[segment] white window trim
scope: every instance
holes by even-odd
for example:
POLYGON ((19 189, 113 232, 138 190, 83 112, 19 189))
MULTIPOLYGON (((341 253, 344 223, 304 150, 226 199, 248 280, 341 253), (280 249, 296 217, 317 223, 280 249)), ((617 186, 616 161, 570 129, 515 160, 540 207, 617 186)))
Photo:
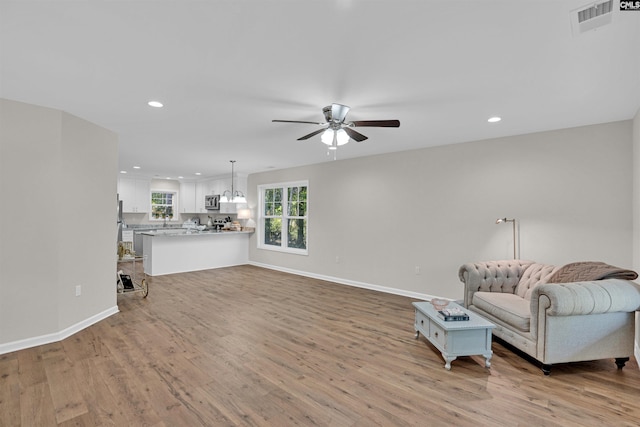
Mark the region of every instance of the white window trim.
MULTIPOLYGON (((309 208, 310 204, 309 189, 309 180, 303 181, 295 181, 276 183, 258 185, 258 220, 256 223, 257 238, 258 236, 257 248, 267 250, 302 255, 308 255, 309 247, 309 243, 308 239, 309 233, 309 208), (307 213, 306 217, 307 231, 307 236, 306 249, 291 248, 286 246, 277 246, 264 244, 264 190, 268 189, 288 187, 300 187, 303 186, 307 187, 307 213)), ((286 216, 283 214, 282 235, 283 244, 286 245, 287 238, 286 227, 286 216)), ((282 196, 286 198, 287 194, 286 191, 282 196)), ((287 209, 283 206, 283 212, 287 209)))
POLYGON ((150 190, 149 197, 150 208, 149 213, 149 220, 152 222, 165 222, 176 221, 179 210, 179 194, 174 190, 156 189, 150 190), (173 209, 174 213, 172 218, 155 218, 153 214, 153 209, 152 194, 154 193, 169 193, 173 194, 172 200, 173 202, 173 209))

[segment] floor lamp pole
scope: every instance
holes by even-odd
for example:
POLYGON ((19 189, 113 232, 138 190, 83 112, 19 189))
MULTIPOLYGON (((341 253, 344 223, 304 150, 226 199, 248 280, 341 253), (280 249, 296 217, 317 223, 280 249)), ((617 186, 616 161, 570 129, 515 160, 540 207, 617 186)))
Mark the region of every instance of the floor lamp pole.
POLYGON ((514 219, 512 220, 513 226, 513 256, 514 260, 517 259, 516 244, 516 220, 514 219))
POLYGON ((517 256, 517 252, 516 233, 516 219, 509 219, 505 218, 499 218, 496 220, 496 224, 504 223, 508 222, 512 222, 513 238, 513 258, 518 260, 517 256))

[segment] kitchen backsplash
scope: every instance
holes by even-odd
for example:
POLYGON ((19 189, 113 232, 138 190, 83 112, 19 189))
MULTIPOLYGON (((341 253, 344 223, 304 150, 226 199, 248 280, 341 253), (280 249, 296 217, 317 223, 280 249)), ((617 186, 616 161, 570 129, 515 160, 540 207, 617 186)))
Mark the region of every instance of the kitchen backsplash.
MULTIPOLYGON (((142 228, 155 228, 164 226, 164 220, 151 221, 148 214, 128 213, 123 213, 123 219, 126 227, 131 229, 142 228)), ((178 219, 166 220, 166 227, 171 227, 181 228, 184 222, 193 218, 199 218, 201 225, 207 225, 208 217, 211 216, 212 220, 220 220, 224 221, 225 218, 230 217, 234 220, 237 218, 237 214, 181 214, 178 219)))

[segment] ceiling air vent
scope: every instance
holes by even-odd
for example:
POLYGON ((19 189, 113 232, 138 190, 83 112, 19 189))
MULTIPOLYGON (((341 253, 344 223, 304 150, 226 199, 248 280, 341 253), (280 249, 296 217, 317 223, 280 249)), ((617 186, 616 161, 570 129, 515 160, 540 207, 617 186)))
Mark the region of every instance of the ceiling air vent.
POLYGON ((590 4, 582 7, 571 12, 571 17, 572 31, 575 36, 585 32, 590 31, 611 23, 614 8, 613 7, 613 0, 603 2, 590 4))

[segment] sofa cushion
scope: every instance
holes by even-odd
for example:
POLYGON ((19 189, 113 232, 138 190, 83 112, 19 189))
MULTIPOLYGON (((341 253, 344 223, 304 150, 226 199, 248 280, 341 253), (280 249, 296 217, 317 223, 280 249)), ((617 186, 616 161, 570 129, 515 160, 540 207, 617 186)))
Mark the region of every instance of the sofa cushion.
POLYGON ((528 301, 530 301, 533 288, 540 284, 548 283, 549 278, 560 268, 556 266, 544 264, 534 263, 528 267, 524 272, 515 290, 515 294, 528 301))
POLYGON ((530 301, 514 294, 494 292, 475 292, 473 298, 472 304, 478 309, 483 311, 500 320, 512 327, 523 332, 528 332, 530 328, 530 301))

